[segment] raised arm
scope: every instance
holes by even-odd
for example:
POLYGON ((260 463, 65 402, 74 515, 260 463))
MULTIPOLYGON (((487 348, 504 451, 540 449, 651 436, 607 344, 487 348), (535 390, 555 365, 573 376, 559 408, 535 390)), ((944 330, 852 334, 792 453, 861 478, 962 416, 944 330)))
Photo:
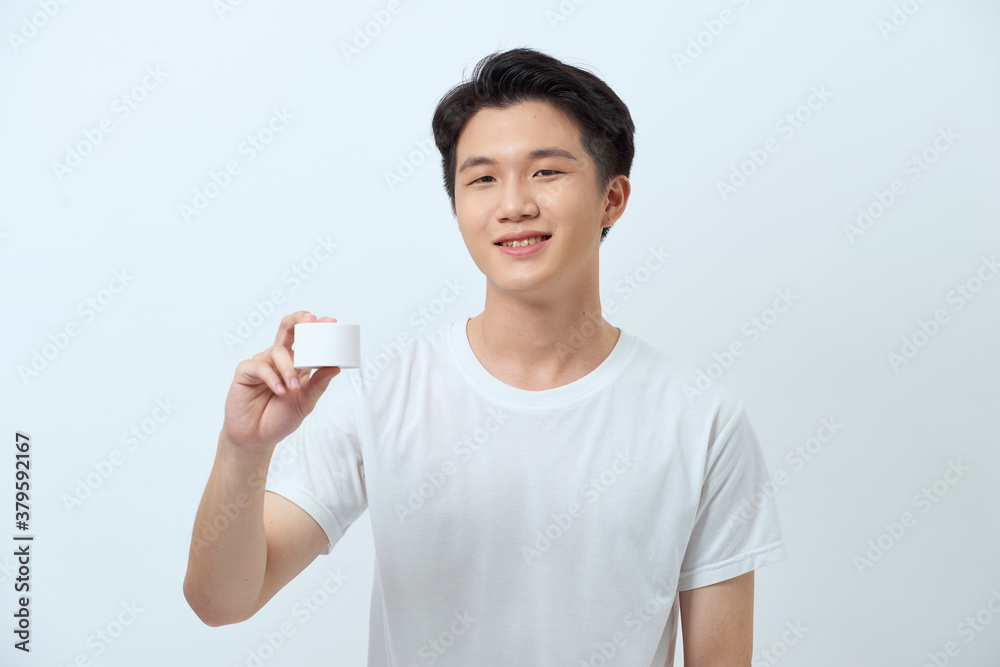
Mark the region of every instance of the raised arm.
POLYGON ((224 425, 219 437, 214 464, 196 514, 183 589, 186 600, 201 620, 212 627, 243 621, 255 614, 273 595, 311 563, 327 543, 324 531, 306 512, 288 500, 264 489, 269 461, 276 445, 298 428, 340 368, 319 368, 310 377, 310 370, 293 368, 291 349, 295 322, 316 321, 315 316, 301 311, 283 317, 273 347, 239 363, 226 401, 224 425))

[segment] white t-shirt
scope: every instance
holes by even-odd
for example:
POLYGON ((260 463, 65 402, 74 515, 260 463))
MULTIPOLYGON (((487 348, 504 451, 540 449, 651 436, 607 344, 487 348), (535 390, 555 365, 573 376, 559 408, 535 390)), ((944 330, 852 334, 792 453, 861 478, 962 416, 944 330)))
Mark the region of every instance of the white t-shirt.
POLYGON ((369 666, 672 665, 679 612, 677 592, 726 580, 787 557, 774 498, 760 492, 770 473, 742 403, 720 384, 699 383, 696 368, 659 351, 623 330, 611 354, 591 373, 568 385, 541 391, 522 390, 500 382, 479 363, 468 342, 465 318, 395 352, 381 370, 342 370, 299 429, 276 447, 265 487, 297 503, 317 521, 329 538, 328 553, 362 512, 369 508, 376 556, 370 620, 369 666))

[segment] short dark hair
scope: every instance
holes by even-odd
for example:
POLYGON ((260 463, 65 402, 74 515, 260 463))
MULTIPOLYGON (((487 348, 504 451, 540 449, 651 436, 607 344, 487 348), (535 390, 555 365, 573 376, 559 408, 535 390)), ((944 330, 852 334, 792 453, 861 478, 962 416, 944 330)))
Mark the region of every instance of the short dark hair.
MULTIPOLYGON (((597 165, 599 190, 603 190, 614 176, 621 174, 628 178, 634 155, 634 124, 627 107, 605 82, 589 71, 566 64, 546 54, 527 48, 517 48, 488 55, 478 62, 468 80, 452 88, 439 102, 432 119, 432 128, 435 142, 441 154, 445 188, 455 212, 455 185, 456 151, 459 137, 466 124, 475 113, 484 108, 506 108, 522 102, 539 101, 548 103, 575 120, 581 131, 581 143, 597 165)), ((602 229, 601 242, 607 236, 609 227, 602 229)))

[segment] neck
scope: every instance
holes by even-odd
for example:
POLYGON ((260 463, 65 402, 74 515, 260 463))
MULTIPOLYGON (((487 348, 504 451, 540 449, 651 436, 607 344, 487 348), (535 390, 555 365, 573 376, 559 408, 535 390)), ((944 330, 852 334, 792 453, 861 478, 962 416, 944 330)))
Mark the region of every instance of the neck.
POLYGON ((569 292, 559 292, 558 297, 526 299, 523 294, 503 292, 488 283, 485 310, 467 323, 467 333, 472 350, 487 371, 508 385, 529 390, 541 390, 565 385, 586 375, 602 363, 617 343, 620 331, 603 319, 596 275, 591 285, 581 284, 569 292))

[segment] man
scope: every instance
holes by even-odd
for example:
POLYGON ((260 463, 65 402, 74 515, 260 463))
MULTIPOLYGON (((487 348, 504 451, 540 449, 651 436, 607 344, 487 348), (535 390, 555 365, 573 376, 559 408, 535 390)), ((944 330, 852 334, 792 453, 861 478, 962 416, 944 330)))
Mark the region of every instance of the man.
POLYGON ((373 381, 354 371, 325 389, 340 369, 294 370, 290 352, 294 322, 316 320, 304 311, 283 318, 274 346, 237 366, 214 465, 195 524, 184 594, 201 619, 213 626, 247 619, 320 554, 329 552, 359 514, 369 509, 376 550, 368 665, 672 665, 679 615, 682 619, 686 667, 749 666, 752 647, 753 570, 787 557, 774 502, 745 504, 768 478, 767 466, 741 401, 719 385, 685 396, 698 371, 604 321, 600 311, 597 250, 628 202, 634 126, 625 104, 596 76, 529 49, 516 49, 484 58, 470 77, 442 99, 431 123, 443 159, 445 183, 466 247, 487 281, 485 309, 403 349, 373 381), (213 533, 212 519, 236 497, 241 510, 213 533))

